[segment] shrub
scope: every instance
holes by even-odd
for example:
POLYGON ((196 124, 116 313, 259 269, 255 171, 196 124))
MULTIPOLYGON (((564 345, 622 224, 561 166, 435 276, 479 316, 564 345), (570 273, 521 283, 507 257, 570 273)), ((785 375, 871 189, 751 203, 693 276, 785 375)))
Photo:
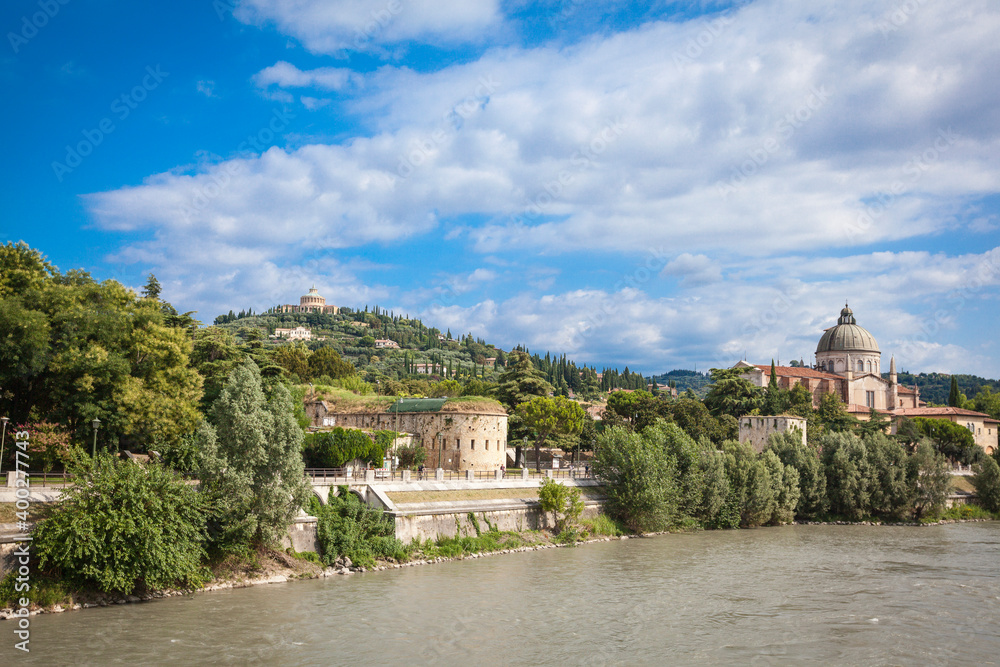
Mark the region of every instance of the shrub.
POLYGON ((394 537, 395 527, 393 521, 380 510, 368 506, 345 486, 340 486, 338 496, 331 491, 328 504, 323 507, 316 498, 312 502, 311 511, 318 519, 317 530, 323 561, 326 565, 331 565, 341 556, 347 556, 354 564, 369 567, 374 565, 376 559, 404 561, 407 556, 401 542, 394 537))
POLYGON ((604 514, 599 514, 591 519, 584 519, 581 523, 591 536, 602 536, 617 537, 625 533, 618 524, 611 518, 604 514))
POLYGON ((185 484, 174 473, 159 465, 140 466, 101 452, 91 468, 81 463, 70 464, 77 483, 66 492, 59 506, 50 517, 40 522, 34 534, 34 547, 41 566, 56 571, 64 580, 82 587, 95 587, 102 591, 128 594, 136 590, 148 590, 180 585, 190 587, 200 585, 201 562, 204 555, 204 518, 202 498, 193 487, 185 484))
POLYGON ((569 487, 546 478, 539 489, 539 499, 543 512, 552 512, 555 517, 555 532, 561 533, 574 526, 582 512, 584 507, 581 490, 577 487, 569 487))

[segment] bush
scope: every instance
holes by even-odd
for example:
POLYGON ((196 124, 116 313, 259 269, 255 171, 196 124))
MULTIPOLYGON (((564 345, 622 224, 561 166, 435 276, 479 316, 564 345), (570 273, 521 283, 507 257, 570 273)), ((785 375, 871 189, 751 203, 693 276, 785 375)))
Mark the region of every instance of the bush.
POLYGON ((584 509, 581 490, 577 487, 569 487, 546 478, 539 489, 539 498, 542 510, 546 513, 551 512, 555 515, 555 531, 560 534, 573 527, 584 509))
POLYGON ((327 505, 321 505, 317 499, 312 500, 311 513, 318 518, 317 530, 323 561, 326 565, 332 565, 340 556, 346 556, 356 565, 372 567, 377 559, 403 561, 408 558, 401 542, 394 537, 395 529, 393 521, 380 510, 368 506, 345 486, 340 486, 338 496, 331 491, 327 505))
POLYGON ((395 435, 393 431, 375 431, 374 436, 360 430, 337 427, 329 431, 312 433, 305 436, 303 453, 306 467, 315 468, 336 468, 341 467, 355 460, 359 460, 380 465, 395 435))
POLYGON ((127 594, 137 590, 150 590, 176 586, 195 587, 201 584, 201 565, 205 537, 202 495, 161 465, 141 466, 101 452, 91 467, 77 462, 70 467, 77 481, 65 494, 59 506, 50 517, 40 522, 34 533, 34 549, 42 568, 49 568, 66 581, 82 587, 95 587, 101 591, 127 594))

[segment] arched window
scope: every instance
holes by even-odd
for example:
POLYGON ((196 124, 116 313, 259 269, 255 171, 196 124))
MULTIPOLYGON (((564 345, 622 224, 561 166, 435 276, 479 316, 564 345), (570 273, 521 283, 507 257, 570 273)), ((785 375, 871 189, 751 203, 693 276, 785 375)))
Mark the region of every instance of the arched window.
POLYGON ((863 372, 864 368, 863 363, 862 361, 858 361, 858 369, 857 367, 858 372, 863 372))
POLYGON ((867 370, 870 374, 872 371, 872 365, 871 361, 868 361, 867 364, 867 370))

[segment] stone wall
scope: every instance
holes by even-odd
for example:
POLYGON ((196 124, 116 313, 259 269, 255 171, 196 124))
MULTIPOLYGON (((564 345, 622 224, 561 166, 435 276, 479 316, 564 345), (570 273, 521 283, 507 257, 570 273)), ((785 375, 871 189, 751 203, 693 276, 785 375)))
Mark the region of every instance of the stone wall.
POLYGON ((783 433, 797 427, 801 434, 802 445, 806 445, 806 420, 802 418, 786 416, 754 416, 742 416, 739 421, 739 439, 741 443, 747 442, 759 453, 767 447, 769 436, 774 433, 783 433))
MULTIPOLYGON (((444 511, 433 513, 411 514, 395 514, 395 536, 405 544, 417 537, 421 539, 435 539, 439 537, 452 537, 459 534, 473 536, 477 534, 470 514, 476 518, 482 531, 488 531, 487 521, 503 531, 537 530, 543 528, 551 528, 550 518, 543 513, 537 502, 504 508, 494 508, 478 511, 444 511)), ((594 501, 587 501, 581 518, 594 518, 600 513, 601 503, 594 501)))
POLYGON ((315 425, 327 429, 336 427, 364 429, 385 429, 411 434, 414 442, 427 450, 426 467, 450 470, 495 470, 506 463, 507 415, 475 412, 363 413, 327 413, 321 401, 306 405, 306 413, 315 425))

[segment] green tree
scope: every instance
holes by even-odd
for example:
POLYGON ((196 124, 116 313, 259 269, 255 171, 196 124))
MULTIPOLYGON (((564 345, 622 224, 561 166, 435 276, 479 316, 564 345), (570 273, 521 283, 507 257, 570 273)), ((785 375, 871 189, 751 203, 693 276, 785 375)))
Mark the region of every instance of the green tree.
POLYGON ((828 391, 822 395, 818 409, 817 414, 824 429, 833 432, 848 432, 853 430, 857 424, 856 418, 846 412, 846 407, 838 395, 828 391))
POLYGON ((855 521, 860 520, 871 513, 869 490, 870 471, 868 464, 868 453, 863 440, 851 433, 826 433, 822 440, 823 461, 827 477, 827 490, 831 512, 855 521))
POLYGON ((951 378, 950 390, 949 392, 948 405, 952 407, 962 407, 960 391, 958 385, 957 377, 953 375, 951 378))
POLYGON ((907 477, 907 457, 903 448, 898 442, 881 432, 876 432, 863 438, 867 451, 869 500, 871 512, 880 517, 898 519, 908 514, 912 507, 911 490, 907 477))
POLYGON ((988 511, 996 513, 1000 512, 1000 466, 992 457, 985 457, 973 467, 975 474, 971 481, 976 491, 977 503, 988 511))
POLYGON ((764 395, 762 390, 740 376, 743 369, 733 368, 727 369, 711 369, 712 384, 710 386, 704 402, 710 413, 717 417, 727 414, 737 419, 742 416, 758 411, 764 405, 764 395))
POLYGON ((215 546, 223 550, 275 545, 286 531, 291 520, 305 503, 310 491, 304 479, 304 466, 301 454, 302 432, 295 419, 294 410, 288 390, 282 384, 276 387, 270 400, 265 398, 257 365, 248 360, 235 369, 212 410, 216 436, 214 445, 206 443, 205 461, 200 474, 203 486, 213 499, 217 508, 216 521, 210 525, 215 546))
POLYGON ((908 478, 912 495, 914 517, 919 519, 927 515, 931 515, 943 508, 950 489, 950 474, 948 464, 944 456, 935 451, 929 443, 923 442, 917 446, 916 450, 908 459, 908 478))
POLYGON ((143 289, 142 296, 149 299, 158 300, 162 290, 161 286, 154 274, 150 273, 147 282, 143 289))
POLYGON ((559 396, 553 398, 536 396, 517 406, 515 413, 523 425, 536 434, 534 443, 536 470, 540 470, 540 449, 552 435, 579 435, 583 428, 586 412, 579 404, 566 398, 559 396))
POLYGON ((966 465, 976 462, 982 455, 982 449, 976 445, 974 437, 970 430, 962 425, 946 419, 938 419, 917 417, 912 420, 920 430, 921 434, 931 440, 936 450, 951 461, 966 465))
POLYGON ((308 350, 300 340, 287 345, 283 345, 274 350, 273 357, 274 361, 285 369, 289 375, 296 375, 301 383, 307 381, 312 378, 309 365, 309 354, 308 350))
POLYGON ((505 371, 499 376, 496 397, 507 410, 510 417, 508 425, 508 439, 515 443, 517 465, 523 465, 523 448, 520 443, 521 439, 530 435, 530 429, 525 426, 515 411, 517 406, 535 396, 546 396, 553 391, 553 387, 535 367, 527 353, 516 350, 509 354, 505 371))
POLYGON ((172 587, 196 587, 200 582, 201 562, 204 556, 204 509, 202 495, 167 469, 155 464, 141 466, 100 452, 92 465, 88 457, 80 457, 72 466, 75 483, 65 492, 53 514, 38 525, 33 535, 34 550, 42 568, 50 569, 60 578, 82 587, 96 586, 101 591, 121 594, 172 587))
POLYGON ((661 531, 671 525, 678 516, 680 490, 676 483, 676 461, 655 443, 621 427, 611 427, 598 436, 593 463, 593 472, 604 486, 606 493, 606 507, 609 514, 620 520, 630 529, 637 532, 661 531))
POLYGON ((316 378, 325 375, 335 379, 345 378, 356 374, 356 370, 353 365, 343 360, 338 352, 331 347, 327 346, 314 351, 308 358, 308 367, 312 377, 316 378))
POLYGON ((815 519, 825 514, 828 506, 825 472, 817 448, 802 444, 801 439, 793 433, 786 432, 772 435, 769 440, 769 449, 777 455, 783 464, 794 467, 798 474, 800 494, 795 509, 795 517, 806 520, 815 519))

